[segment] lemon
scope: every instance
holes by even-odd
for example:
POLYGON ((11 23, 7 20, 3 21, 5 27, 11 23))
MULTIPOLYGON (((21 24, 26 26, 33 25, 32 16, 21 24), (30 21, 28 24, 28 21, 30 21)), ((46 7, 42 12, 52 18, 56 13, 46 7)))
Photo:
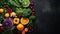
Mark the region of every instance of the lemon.
POLYGON ((9 17, 9 13, 7 13, 6 12, 5 17, 9 17))
POLYGON ((0 11, 0 13, 3 13, 4 11, 5 10, 1 8, 0 11))

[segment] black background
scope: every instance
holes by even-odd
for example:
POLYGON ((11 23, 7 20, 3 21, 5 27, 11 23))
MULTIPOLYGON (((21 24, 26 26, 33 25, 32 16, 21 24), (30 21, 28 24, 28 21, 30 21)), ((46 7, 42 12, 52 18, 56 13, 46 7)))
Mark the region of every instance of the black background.
POLYGON ((57 0, 30 0, 33 1, 35 5, 34 6, 36 13, 35 11, 36 19, 34 23, 34 26, 35 32, 29 33, 30 34, 39 34, 37 33, 42 34, 55 34, 60 33, 60 28, 59 30, 60 25, 59 24, 59 20, 58 20, 60 17, 60 11, 59 13, 60 9, 59 10, 60 6, 59 8, 60 4, 59 6, 60 2, 57 0))

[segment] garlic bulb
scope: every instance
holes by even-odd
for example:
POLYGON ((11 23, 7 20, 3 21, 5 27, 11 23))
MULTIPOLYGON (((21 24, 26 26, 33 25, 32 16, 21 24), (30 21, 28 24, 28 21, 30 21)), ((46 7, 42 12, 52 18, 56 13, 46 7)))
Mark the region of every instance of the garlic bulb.
POLYGON ((1 26, 2 26, 1 22, 0 25, 1 26))
POLYGON ((16 15, 15 11, 14 13, 13 11, 10 15, 10 17, 15 17, 16 15))

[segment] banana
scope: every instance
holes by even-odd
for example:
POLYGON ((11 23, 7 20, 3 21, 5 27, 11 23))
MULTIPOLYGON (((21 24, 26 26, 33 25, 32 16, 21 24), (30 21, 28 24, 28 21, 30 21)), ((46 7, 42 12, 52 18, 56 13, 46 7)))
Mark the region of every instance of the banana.
POLYGON ((10 4, 11 4, 15 6, 20 7, 16 2, 12 0, 8 0, 10 4))

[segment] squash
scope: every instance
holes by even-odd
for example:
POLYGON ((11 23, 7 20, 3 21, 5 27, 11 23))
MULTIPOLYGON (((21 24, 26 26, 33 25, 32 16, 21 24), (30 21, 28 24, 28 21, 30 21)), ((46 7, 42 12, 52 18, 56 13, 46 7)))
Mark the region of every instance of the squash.
POLYGON ((14 24, 19 24, 19 18, 14 18, 13 20, 14 24))
POLYGON ((21 22, 24 26, 25 25, 29 23, 29 19, 27 18, 23 18, 22 16, 21 21, 21 22))

